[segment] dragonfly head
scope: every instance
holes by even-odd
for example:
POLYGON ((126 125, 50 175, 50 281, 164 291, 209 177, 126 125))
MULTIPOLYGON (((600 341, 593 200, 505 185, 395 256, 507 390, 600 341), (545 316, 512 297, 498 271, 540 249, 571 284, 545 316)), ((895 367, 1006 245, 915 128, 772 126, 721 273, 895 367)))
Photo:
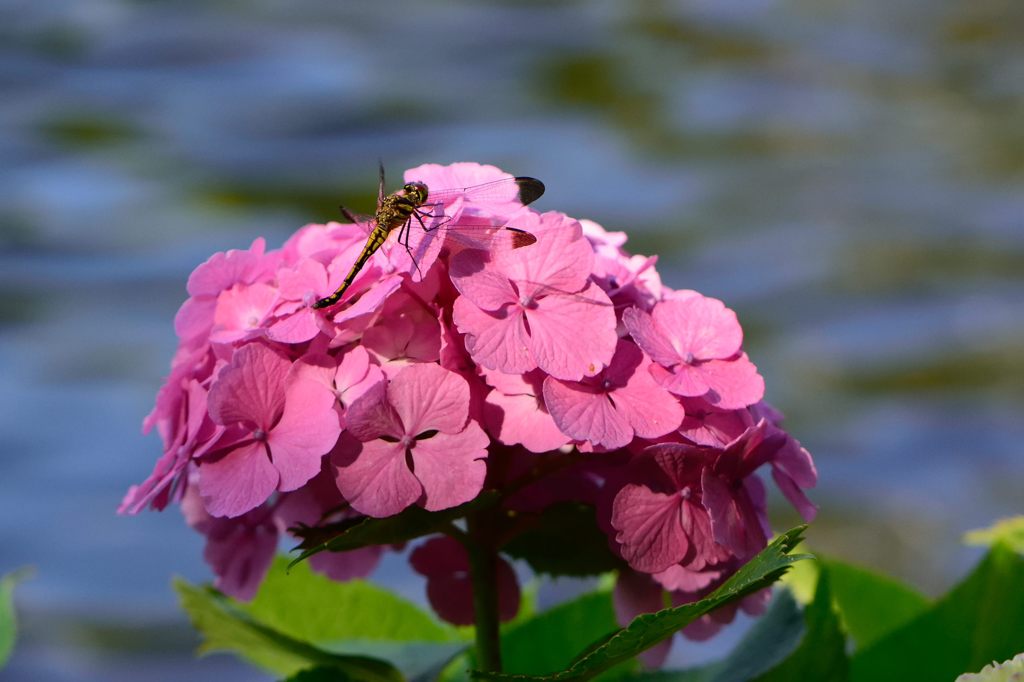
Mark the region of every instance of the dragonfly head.
POLYGON ((403 188, 404 196, 410 199, 418 206, 426 202, 428 197, 428 189, 425 183, 419 182, 411 182, 405 184, 403 188))

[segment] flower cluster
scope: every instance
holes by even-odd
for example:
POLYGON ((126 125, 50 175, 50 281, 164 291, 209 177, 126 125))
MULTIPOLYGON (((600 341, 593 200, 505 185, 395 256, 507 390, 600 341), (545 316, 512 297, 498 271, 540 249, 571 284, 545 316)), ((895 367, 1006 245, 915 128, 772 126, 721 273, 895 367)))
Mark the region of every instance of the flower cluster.
MULTIPOLYGON (((368 225, 307 225, 274 252, 258 240, 247 250, 216 254, 194 271, 174 326, 182 342, 144 429, 158 429, 165 450, 148 480, 130 489, 120 509, 128 514, 181 501, 189 524, 207 537, 206 555, 221 589, 242 599, 253 596, 282 535, 293 527, 359 516, 386 518, 415 505, 431 512, 473 501, 485 487, 496 490, 503 509, 536 512, 566 500, 590 505, 621 570, 616 602, 622 618, 663 607, 665 590, 677 604, 705 595, 767 544, 766 491, 757 471, 766 465, 782 492, 808 520, 816 510, 802 492, 817 482, 812 458, 779 424, 781 417, 763 402, 764 381, 742 348, 742 331, 735 314, 720 301, 692 291, 673 291, 661 283, 653 258, 627 255, 624 235, 556 212, 539 213, 496 191, 482 199, 469 194, 445 193, 439 229, 424 231, 413 223, 408 245, 391 244, 370 259, 337 306, 319 310, 312 304, 336 290, 362 248, 368 225), (517 249, 483 237, 501 230, 478 229, 475 239, 458 239, 459 225, 512 226, 535 236, 535 243, 517 249)), ((439 535, 411 553, 413 567, 428 578, 428 595, 440 616, 459 624, 473 621, 465 553, 453 539, 439 535)), ((467 187, 512 177, 493 167, 467 163, 413 168, 404 177, 432 188, 467 187)), ((384 548, 369 548, 313 556, 313 567, 337 580, 368 574, 384 548)), ((510 619, 518 603, 518 587, 510 564, 499 563, 500 613, 510 619)), ((689 627, 686 635, 705 637, 730 614, 715 613, 689 627)), ((501 541, 513 540, 515 525, 508 526, 501 541)))

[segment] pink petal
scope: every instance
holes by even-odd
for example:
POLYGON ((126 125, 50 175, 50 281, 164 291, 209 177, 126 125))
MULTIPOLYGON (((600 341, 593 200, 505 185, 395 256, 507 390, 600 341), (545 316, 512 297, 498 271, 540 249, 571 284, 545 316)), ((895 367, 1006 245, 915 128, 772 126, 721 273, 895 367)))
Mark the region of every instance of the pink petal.
POLYGON ((697 369, 694 365, 681 364, 670 370, 660 365, 650 365, 649 372, 658 384, 667 390, 677 395, 688 397, 698 397, 705 396, 710 388, 705 374, 697 369))
POLYGON ((628 484, 616 494, 613 504, 611 523, 618 532, 615 539, 619 543, 622 556, 635 570, 648 573, 660 572, 681 560, 689 548, 689 543, 680 521, 680 500, 677 494, 668 495, 654 492, 645 486, 628 484))
POLYGON ((692 593, 698 592, 708 587, 716 580, 722 576, 723 572, 716 570, 708 570, 698 571, 692 570, 678 564, 675 564, 652 576, 661 586, 670 591, 680 591, 692 593))
POLYGON ((290 367, 289 360, 259 342, 248 344, 238 349, 231 358, 231 363, 221 371, 212 385, 208 399, 210 416, 215 422, 226 425, 242 421, 268 432, 284 406, 285 396, 285 383, 290 367))
POLYGON ((475 361, 485 367, 511 374, 520 374, 536 368, 537 364, 530 349, 531 341, 526 329, 522 311, 510 306, 495 314, 484 312, 463 296, 454 302, 453 320, 460 332, 466 334, 465 341, 466 349, 475 361))
POLYGON ((453 283, 460 293, 482 310, 497 311, 507 303, 513 303, 519 300, 508 277, 504 274, 492 268, 487 268, 487 254, 478 250, 465 250, 456 255, 451 262, 450 275, 453 283))
POLYGON ((648 371, 651 363, 636 345, 623 340, 619 342, 616 354, 605 376, 611 377, 617 368, 628 366, 631 372, 626 384, 614 390, 610 397, 618 412, 625 418, 636 435, 645 438, 655 438, 673 431, 679 427, 684 417, 684 409, 672 395, 658 386, 648 371))
POLYGON ((428 510, 433 511, 450 508, 471 500, 481 491, 486 473, 486 462, 488 439, 485 433, 474 422, 470 422, 464 431, 458 434, 438 433, 432 437, 416 441, 412 448, 415 477, 422 483, 425 499, 422 506, 428 510))
POLYGON ((561 213, 553 211, 541 214, 531 211, 522 211, 515 216, 515 226, 533 234, 537 240, 535 244, 519 249, 497 251, 494 255, 494 268, 505 275, 519 286, 520 294, 528 297, 549 290, 571 293, 578 292, 586 286, 592 269, 594 255, 589 243, 582 235, 581 227, 577 221, 561 213))
POLYGON ((322 457, 333 448, 341 432, 338 414, 335 409, 336 399, 334 393, 315 381, 298 379, 288 388, 284 411, 280 420, 270 433, 268 439, 272 460, 281 477, 279 487, 281 491, 295 490, 319 473, 322 457))
POLYGON ((190 296, 215 296, 221 291, 230 287, 239 282, 251 283, 261 270, 261 262, 265 249, 265 240, 258 238, 252 244, 248 250, 232 250, 216 253, 192 272, 188 280, 187 287, 190 296))
POLYGON ((308 341, 320 333, 316 314, 311 308, 302 308, 293 314, 277 320, 270 325, 267 331, 268 338, 282 343, 297 344, 308 341))
POLYGON ((236 599, 247 601, 255 597, 261 583, 272 563, 278 544, 278 533, 274 527, 263 524, 249 524, 239 521, 220 520, 220 523, 231 526, 218 532, 217 536, 209 535, 203 557, 216 574, 215 587, 236 599))
POLYGON ((784 495, 797 510, 805 522, 810 523, 816 518, 818 507, 813 503, 809 499, 793 479, 783 470, 773 465, 772 470, 773 478, 780 490, 784 495))
POLYGON ((340 552, 322 552, 311 557, 310 563, 313 570, 333 580, 342 582, 365 577, 371 574, 379 563, 383 552, 383 546, 371 546, 350 551, 340 552))
POLYGON ((680 356, 685 358, 689 353, 699 360, 730 358, 738 352, 742 343, 742 330, 734 312, 717 299, 700 296, 691 296, 682 300, 666 300, 656 305, 652 313, 655 325, 666 336, 671 339, 680 356))
POLYGON ((622 320, 633 339, 655 362, 665 366, 670 367, 680 362, 682 358, 661 329, 655 326, 653 319, 650 315, 635 307, 626 309, 623 313, 622 320))
POLYGON ((363 444, 345 433, 332 454, 332 463, 335 467, 335 481, 340 491, 355 510, 372 517, 381 518, 397 514, 418 500, 422 493, 422 486, 407 466, 404 446, 375 439, 363 444))
POLYGON ((277 300, 277 290, 270 285, 259 283, 249 286, 237 285, 223 292, 218 296, 214 317, 214 327, 209 339, 215 343, 229 343, 250 337, 254 334, 262 331, 262 326, 277 300))
POLYGON ((279 475, 269 459, 265 445, 259 442, 251 442, 230 452, 218 460, 202 462, 199 467, 199 488, 206 510, 213 516, 237 517, 258 506, 268 499, 277 487, 279 475))
MULTIPOLYGON (((618 623, 625 628, 636 616, 646 613, 654 613, 665 608, 662 589, 645 574, 623 569, 619 574, 613 594, 613 602, 618 623)), ((641 661, 649 668, 661 667, 668 655, 672 644, 672 638, 670 637, 640 654, 641 661)))
POLYGON ((507 445, 521 444, 528 450, 535 453, 541 453, 556 449, 569 442, 570 438, 561 432, 550 415, 533 395, 507 395, 496 390, 487 395, 484 413, 489 431, 501 442, 507 445))
POLYGON ((401 420, 406 435, 415 436, 432 429, 453 434, 462 430, 468 416, 469 402, 469 386, 464 378, 433 363, 411 365, 397 374, 388 387, 388 398, 401 420))
POLYGON ((386 389, 384 381, 372 387, 350 405, 346 413, 346 429, 355 437, 364 441, 370 441, 382 436, 389 436, 393 438, 401 438, 404 434, 404 428, 392 405, 386 401, 386 389))
POLYGON ((617 342, 615 311, 607 297, 596 284, 590 283, 583 291, 574 296, 552 295, 541 298, 534 309, 527 309, 525 314, 529 324, 530 346, 538 367, 558 379, 577 381, 584 377, 596 374, 611 361, 617 342))
POLYGON ((611 449, 622 447, 633 439, 633 429, 625 415, 616 410, 605 392, 595 390, 575 382, 568 383, 549 377, 544 384, 544 401, 555 423, 561 431, 576 440, 591 442, 594 446, 601 446, 611 449))
POLYGON ((213 325, 214 312, 218 301, 214 297, 207 298, 189 298, 181 306, 174 318, 174 328, 177 335, 184 341, 207 334, 213 325))
POLYGON ((722 409, 739 409, 758 402, 764 397, 765 386, 763 378, 759 375, 755 366, 744 352, 737 359, 726 361, 716 360, 700 363, 695 368, 702 376, 713 393, 703 396, 704 399, 722 409))
POLYGON ((766 539, 759 520, 753 510, 745 492, 731 487, 724 481, 706 469, 702 477, 702 501, 710 516, 715 539, 718 543, 723 545, 739 558, 744 560, 754 555, 764 546, 766 539))

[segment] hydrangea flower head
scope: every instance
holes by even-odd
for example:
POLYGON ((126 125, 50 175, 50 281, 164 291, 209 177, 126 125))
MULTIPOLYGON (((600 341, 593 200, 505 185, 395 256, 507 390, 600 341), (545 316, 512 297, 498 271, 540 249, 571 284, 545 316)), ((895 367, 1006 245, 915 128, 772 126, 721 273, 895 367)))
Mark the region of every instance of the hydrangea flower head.
MULTIPOLYGON (((782 429, 780 415, 763 403, 764 382, 745 352, 737 315, 716 299, 664 285, 654 258, 626 253, 626 235, 555 211, 540 212, 521 204, 513 176, 493 166, 461 163, 448 166, 429 164, 405 172, 406 182, 424 183, 433 193, 403 244, 392 243, 372 256, 336 305, 318 310, 313 304, 336 289, 350 269, 373 225, 306 225, 275 251, 257 239, 249 248, 214 255, 193 272, 174 325, 181 343, 143 430, 159 432, 164 449, 148 479, 128 490, 120 509, 127 514, 180 501, 190 526, 206 536, 206 554, 221 589, 240 598, 252 597, 281 539, 305 526, 448 510, 474 500, 492 507, 488 542, 501 552, 558 504, 588 509, 607 560, 621 570, 616 600, 621 616, 697 599, 719 585, 764 545, 769 534, 761 470, 770 470, 779 489, 807 519, 816 511, 804 491, 816 484, 817 474, 808 451, 782 429), (509 226, 534 236, 529 246, 493 239, 509 226)), ((465 532, 449 524, 446 537, 434 537, 411 552, 411 563, 426 579, 427 595, 441 617, 461 625, 473 621, 465 532)), ((387 547, 314 555, 311 567, 339 581, 370 573, 387 547)), ((501 616, 514 616, 520 595, 511 564, 497 561, 501 616)), ((709 615, 686 630, 687 636, 706 637, 732 617, 733 610, 709 615)))

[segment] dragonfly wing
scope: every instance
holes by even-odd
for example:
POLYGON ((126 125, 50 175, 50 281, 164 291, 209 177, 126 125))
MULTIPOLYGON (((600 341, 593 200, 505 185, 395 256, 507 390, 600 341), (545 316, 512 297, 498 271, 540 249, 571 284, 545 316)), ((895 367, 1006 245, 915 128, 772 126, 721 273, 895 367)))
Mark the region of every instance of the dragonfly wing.
POLYGON ((502 203, 528 205, 544 194, 545 186, 541 181, 530 177, 523 176, 505 178, 481 184, 459 188, 447 188, 437 189, 429 188, 428 203, 447 203, 459 196, 465 197, 471 203, 502 203))

